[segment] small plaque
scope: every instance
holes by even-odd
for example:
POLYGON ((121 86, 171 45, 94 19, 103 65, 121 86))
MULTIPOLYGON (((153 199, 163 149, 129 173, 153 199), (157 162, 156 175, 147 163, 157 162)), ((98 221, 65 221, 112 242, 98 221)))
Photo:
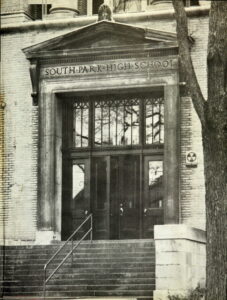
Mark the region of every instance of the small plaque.
POLYGON ((186 153, 186 166, 193 167, 197 167, 198 163, 197 154, 195 152, 191 151, 190 151, 186 153))

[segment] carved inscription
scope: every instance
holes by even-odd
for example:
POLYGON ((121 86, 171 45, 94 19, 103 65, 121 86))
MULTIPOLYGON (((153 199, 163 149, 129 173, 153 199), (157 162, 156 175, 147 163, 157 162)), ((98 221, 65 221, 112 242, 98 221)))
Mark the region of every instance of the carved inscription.
POLYGON ((176 59, 166 59, 160 60, 152 60, 130 61, 126 61, 114 63, 85 64, 75 65, 62 66, 46 67, 42 69, 42 77, 58 77, 67 76, 84 75, 94 73, 116 73, 123 72, 148 71, 163 70, 172 69, 176 67, 176 59))

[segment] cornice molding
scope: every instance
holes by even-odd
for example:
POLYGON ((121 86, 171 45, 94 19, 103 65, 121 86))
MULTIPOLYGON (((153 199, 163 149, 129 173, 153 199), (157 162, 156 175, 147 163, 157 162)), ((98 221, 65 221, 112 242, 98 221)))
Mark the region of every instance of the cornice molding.
MULTIPOLYGON (((88 25, 97 22, 97 16, 80 16, 80 17, 52 20, 34 21, 30 21, 22 23, 14 23, 3 25, 1 27, 0 32, 5 33, 12 33, 33 31, 37 30, 58 29, 60 30, 66 27, 69 29, 73 29, 88 25)), ((174 19, 174 10, 164 10, 162 11, 157 11, 134 13, 114 14, 114 20, 117 22, 127 23, 140 22, 142 23, 156 20, 169 19, 174 19)), ((195 17, 208 16, 209 14, 210 8, 201 6, 202 7, 194 7, 186 8, 186 10, 188 17, 195 17)))
POLYGON ((56 37, 23 49, 22 50, 28 59, 35 58, 77 57, 102 55, 121 55, 151 51, 162 52, 166 49, 178 48, 177 37, 175 33, 157 30, 119 23, 107 21, 105 20, 73 31, 56 37))
POLYGON ((81 56, 63 57, 62 56, 56 57, 51 56, 43 58, 40 58, 40 64, 43 65, 71 63, 86 62, 104 61, 122 59, 132 59, 150 57, 176 56, 178 55, 178 49, 179 48, 175 47, 174 48, 164 49, 151 50, 144 52, 146 51, 141 51, 128 53, 128 52, 118 54, 110 53, 106 54, 106 55, 102 53, 97 53, 93 55, 90 54, 81 56))

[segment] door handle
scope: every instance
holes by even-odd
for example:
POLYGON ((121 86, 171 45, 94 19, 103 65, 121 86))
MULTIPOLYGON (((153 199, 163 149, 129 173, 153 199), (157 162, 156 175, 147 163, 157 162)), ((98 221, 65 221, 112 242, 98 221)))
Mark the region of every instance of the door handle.
POLYGON ((144 216, 146 216, 147 208, 144 208, 144 216))
POLYGON ((120 216, 123 216, 124 211, 123 206, 123 204, 120 204, 120 210, 119 208, 120 212, 120 216))

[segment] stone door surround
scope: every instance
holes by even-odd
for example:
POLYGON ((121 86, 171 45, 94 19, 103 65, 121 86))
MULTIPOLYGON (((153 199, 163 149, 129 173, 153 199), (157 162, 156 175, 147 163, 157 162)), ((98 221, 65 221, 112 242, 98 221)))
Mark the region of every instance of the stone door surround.
POLYGON ((37 235, 46 240, 61 239, 61 200, 62 160, 61 146, 62 140, 62 99, 61 95, 101 94, 116 93, 128 93, 150 91, 164 88, 165 114, 164 177, 164 219, 166 224, 178 223, 179 214, 178 209, 178 134, 179 122, 178 113, 179 107, 178 50, 175 34, 144 29, 137 27, 106 21, 101 21, 64 35, 25 49, 24 53, 30 61, 30 69, 33 91, 32 95, 34 105, 39 105, 39 161, 38 230, 37 235))

